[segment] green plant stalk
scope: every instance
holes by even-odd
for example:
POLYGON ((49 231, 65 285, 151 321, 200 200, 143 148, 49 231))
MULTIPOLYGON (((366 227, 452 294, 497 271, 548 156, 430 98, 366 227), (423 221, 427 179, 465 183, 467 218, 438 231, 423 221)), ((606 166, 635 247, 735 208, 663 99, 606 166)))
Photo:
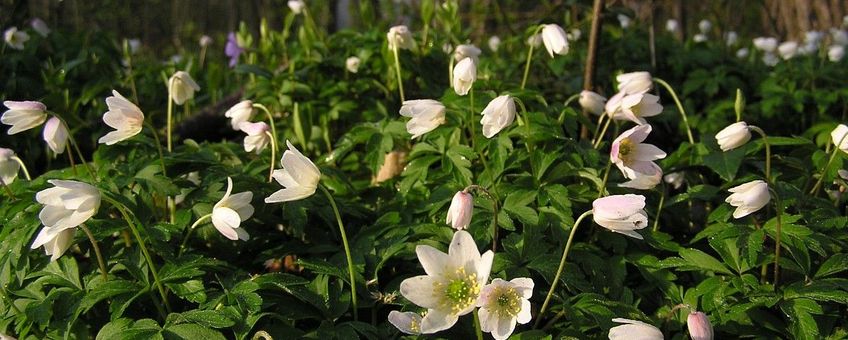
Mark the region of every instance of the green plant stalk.
POLYGON ((600 133, 596 135, 596 139, 593 143, 593 147, 596 149, 599 147, 602 140, 610 124, 613 120, 610 116, 609 119, 607 119, 605 124, 600 133))
POLYGON ((695 144, 694 140, 688 120, 687 116, 683 107, 676 93, 672 87, 668 83, 661 79, 654 77, 653 80, 664 87, 668 91, 669 91, 674 100, 677 107, 680 112, 684 125, 686 129, 688 139, 690 144, 694 145, 695 144))
POLYGON ((453 71, 455 60, 454 62, 454 58, 451 54, 451 56, 449 56, 449 68, 448 72, 449 76, 449 85, 453 86, 453 71))
POLYGON ((492 251, 495 252, 497 248, 498 232, 499 227, 498 224, 498 220, 499 206, 497 198, 489 191, 480 185, 472 184, 465 188, 463 192, 467 193, 474 190, 480 191, 484 193, 492 202, 493 206, 493 221, 492 226, 493 236, 492 247, 492 251))
POLYGON ((138 96, 134 76, 133 68, 132 55, 129 46, 128 40, 124 39, 123 43, 123 47, 124 55, 127 61, 128 77, 133 97, 135 103, 139 103, 138 96))
POLYGON ((594 147, 595 139, 600 138, 599 135, 602 126, 605 121, 605 118, 607 118, 607 114, 606 113, 602 113, 599 117, 596 126, 591 142, 594 147))
POLYGON ((7 184, 7 183, 0 178, 0 182, 7 192, 7 193, 11 199, 16 200, 17 198, 14 194, 14 193, 11 189, 7 184))
POLYGON ((211 213, 202 216, 192 224, 186 232, 186 234, 181 243, 180 248, 178 252, 178 256, 179 258, 187 247, 187 242, 191 235, 194 229, 195 228, 207 219, 212 217, 211 213))
POLYGON ((478 313, 479 309, 475 308, 473 312, 473 313, 475 332, 477 340, 483 340, 483 336, 480 323, 480 319, 478 313))
POLYGON ((153 135, 155 144, 157 148, 157 151, 162 169, 163 175, 167 177, 166 166, 165 164, 163 151, 160 140, 155 128, 149 123, 143 124, 148 127, 151 131, 153 135))
POLYGON ((603 197, 606 190, 606 186, 609 176, 611 169, 612 164, 611 159, 608 159, 608 160, 604 173, 600 187, 598 189, 599 193, 597 198, 599 198, 603 197))
POLYGON ((468 126, 470 137, 470 145, 473 150, 476 150, 475 143, 475 132, 476 128, 475 124, 474 95, 474 91, 473 86, 469 91, 469 115, 468 126))
POLYGON ((593 211, 589 210, 580 215, 574 224, 570 233, 556 274, 547 295, 539 312, 536 317, 536 321, 533 328, 538 328, 545 311, 557 286, 566 262, 567 256, 571 248, 573 238, 576 233, 577 228, 582 220, 593 213, 593 211))
MULTIPOLYGON (((267 107, 262 104, 255 103, 252 107, 262 110, 266 114, 271 130, 270 136, 271 138, 271 158, 270 165, 269 178, 268 183, 272 182, 273 177, 273 172, 275 167, 276 155, 278 149, 277 138, 278 137, 273 116, 267 108, 267 107)), ((305 149, 305 142, 303 146, 305 149)), ((299 122, 299 117, 297 117, 297 118, 299 122)))
MULTIPOLYGON (((532 59, 534 49, 534 45, 530 42, 530 48, 529 48, 525 65, 524 72, 522 80, 520 89, 523 90, 525 89, 526 82, 528 78, 530 66, 532 59)), ((536 35, 543 27, 543 25, 539 25, 531 36, 532 37, 536 35)))
POLYGON ((88 238, 94 250, 102 276, 104 281, 108 281, 108 277, 107 273, 108 271, 103 257, 97 242, 90 230, 83 224, 78 225, 84 232, 88 238))
MULTIPOLYGON (((81 162, 92 177, 97 181, 99 181, 99 177, 97 173, 88 163, 82 153, 76 140, 71 132, 70 128, 66 121, 57 115, 53 115, 58 118, 68 132, 68 136, 70 144, 76 152, 81 162)), ((67 151, 70 152, 70 149, 67 151)))
POLYGON ((156 285, 165 306, 167 312, 170 313, 171 308, 167 298, 167 294, 161 281, 158 276, 158 272, 144 241, 133 222, 127 209, 123 204, 106 195, 102 195, 102 197, 111 203, 121 214, 123 218, 127 223, 138 243, 153 276, 155 285, 156 285))
POLYGON ((166 142, 167 148, 169 153, 172 152, 172 126, 173 104, 173 80, 169 78, 168 85, 168 96, 166 126, 166 142))
POLYGON ((21 168, 24 173, 25 177, 28 181, 31 181, 31 178, 29 173, 24 163, 19 157, 15 156, 14 155, 11 159, 16 161, 21 167, 21 168))
POLYGON ((771 164, 771 153, 770 144, 768 141, 766 133, 760 128, 752 125, 747 128, 753 131, 757 132, 762 138, 763 142, 765 146, 766 157, 765 162, 765 176, 766 180, 771 187, 772 181, 770 174, 771 164))
POLYGON ((319 187, 329 201, 334 212, 341 236, 348 266, 351 290, 351 301, 353 309, 354 321, 358 320, 358 311, 356 289, 356 284, 354 270, 350 248, 341 216, 333 196, 325 186, 319 184, 319 187))
POLYGON ((528 113, 525 105, 520 99, 516 97, 512 97, 521 109, 521 115, 517 115, 518 119, 519 125, 524 125, 526 134, 525 138, 525 145, 529 154, 532 152, 532 146, 529 140, 531 135, 529 114, 528 113))
POLYGON ((782 231, 782 203, 778 194, 774 190, 773 193, 775 198, 776 220, 776 227, 775 250, 774 269, 773 273, 774 279, 773 285, 776 290, 779 280, 779 262, 781 254, 782 245, 781 241, 782 231))
POLYGON ((73 174, 76 178, 78 176, 77 171, 73 157, 72 152, 70 145, 66 145, 66 151, 68 158, 70 164, 72 169, 73 174))
POLYGON ((848 135, 847 134, 842 137, 838 143, 834 145, 834 149, 831 154, 827 162, 822 171, 821 175, 810 192, 808 193, 812 195, 816 195, 821 186, 824 178, 825 177, 825 173, 832 163, 836 156, 841 150, 839 147, 843 142, 848 135))
MULTIPOLYGON (((564 108, 567 108, 571 102, 572 102, 576 99, 579 98, 580 94, 578 93, 573 95, 566 99, 564 103, 564 108)), ((562 124, 564 123, 565 115, 565 111, 563 108, 563 110, 558 118, 558 124, 562 124)))
POLYGON ((667 192, 666 186, 663 182, 663 188, 661 192, 660 200, 657 208, 657 212, 655 216, 654 223, 652 229, 656 233, 659 229, 659 221, 663 208, 664 203, 666 196, 667 192))
POLYGON ((396 45, 392 50, 394 58, 396 73, 398 83, 398 87, 401 100, 401 102, 404 102, 405 100, 403 85, 402 81, 400 64, 399 59, 398 52, 398 48, 396 45))

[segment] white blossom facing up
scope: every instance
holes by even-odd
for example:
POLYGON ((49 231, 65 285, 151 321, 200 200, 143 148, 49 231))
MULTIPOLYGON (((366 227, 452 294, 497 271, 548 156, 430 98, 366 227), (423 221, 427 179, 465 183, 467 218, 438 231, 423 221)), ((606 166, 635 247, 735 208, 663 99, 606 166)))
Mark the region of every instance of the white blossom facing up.
POLYGON ((355 56, 351 56, 346 59, 345 64, 346 70, 352 73, 358 73, 358 70, 360 66, 361 62, 360 58, 359 58, 355 56))
POLYGON ((274 170, 272 177, 285 188, 275 192, 265 199, 265 203, 273 203, 293 201, 305 198, 314 194, 317 188, 321 175, 320 171, 310 159, 305 156, 287 140, 286 142, 288 149, 284 153, 280 162, 282 169, 274 170))
POLYGON ((477 304, 479 308, 480 327, 483 332, 491 333, 496 340, 507 339, 514 331, 516 324, 527 324, 531 319, 531 306, 529 299, 532 295, 534 284, 533 280, 529 278, 518 278, 508 281, 497 278, 482 288, 477 304))
POLYGON ((445 106, 439 101, 428 99, 420 99, 418 100, 410 100, 404 101, 399 113, 403 116, 412 118, 406 124, 407 131, 412 135, 412 139, 416 138, 435 129, 440 125, 445 123, 445 106))
POLYGON ((225 237, 231 240, 249 240, 249 235, 244 229, 240 227, 241 222, 246 220, 252 216, 254 212, 254 208, 251 204, 253 196, 252 192, 243 192, 230 195, 233 187, 232 179, 228 176, 227 181, 227 188, 225 193, 221 200, 214 205, 211 218, 213 226, 225 237))
POLYGON ((636 188, 644 190, 650 189, 661 181, 662 171, 653 161, 664 158, 667 154, 652 144, 643 143, 651 131, 651 126, 646 124, 637 126, 626 131, 614 140, 610 153, 611 160, 619 169, 626 178, 637 181, 630 183, 626 183, 627 187, 636 188))
POLYGON ((492 138, 503 129, 514 122, 516 115, 516 109, 514 99, 508 95, 502 95, 491 100, 482 112, 483 117, 480 122, 483 130, 483 135, 487 138, 492 138))
POLYGON ((103 121, 109 126, 117 130, 108 133, 99 139, 97 143, 112 145, 116 143, 130 138, 140 133, 143 127, 144 115, 138 107, 129 101, 116 91, 112 91, 113 96, 107 97, 106 103, 109 110, 103 115, 103 121))

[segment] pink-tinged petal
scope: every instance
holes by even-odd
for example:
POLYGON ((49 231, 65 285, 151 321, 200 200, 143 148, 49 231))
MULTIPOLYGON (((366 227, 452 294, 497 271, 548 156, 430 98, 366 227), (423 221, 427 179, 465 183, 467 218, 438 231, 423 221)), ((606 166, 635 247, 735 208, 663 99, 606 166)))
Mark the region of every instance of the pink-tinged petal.
POLYGON ((478 316, 480 320, 481 331, 486 333, 490 333, 497 327, 498 315, 499 314, 491 312, 488 308, 479 308, 478 311, 478 316))
POLYGON ((239 129, 247 134, 252 136, 264 134, 266 132, 271 130, 268 124, 264 122, 258 122, 254 123, 250 122, 243 122, 239 124, 239 129))
POLYGON ((46 111, 46 107, 43 103, 36 101, 12 101, 8 100, 3 102, 3 105, 12 110, 38 111, 46 111))
POLYGON ((435 277, 441 277, 445 270, 450 270, 450 257, 446 254, 428 245, 418 245, 416 248, 416 253, 419 260, 427 275, 435 277))
POLYGON ((400 291, 401 295, 414 304, 424 308, 437 308, 440 304, 440 298, 434 294, 434 290, 436 281, 431 277, 426 275, 422 275, 406 279, 400 283, 400 291))
POLYGON ((651 161, 665 158, 667 155, 666 153, 654 145, 641 143, 636 145, 634 150, 632 151, 633 153, 632 159, 636 161, 651 161))

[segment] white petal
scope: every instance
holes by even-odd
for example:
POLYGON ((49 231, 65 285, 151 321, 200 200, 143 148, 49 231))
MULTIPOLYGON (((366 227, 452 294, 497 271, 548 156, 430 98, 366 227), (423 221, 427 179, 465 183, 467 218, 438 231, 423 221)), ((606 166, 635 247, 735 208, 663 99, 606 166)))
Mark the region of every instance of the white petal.
POLYGON ((481 256, 477 247, 471 235, 467 231, 460 230, 455 233, 449 247, 449 256, 453 262, 453 266, 457 268, 464 267, 468 273, 475 272, 477 271, 477 266, 480 262, 481 256))
POLYGON ((237 240, 239 235, 233 230, 239 227, 241 221, 237 212, 229 208, 223 207, 213 208, 212 219, 212 223, 221 234, 232 240, 237 240))
POLYGON ((515 328, 515 323, 516 319, 513 317, 503 317, 498 319, 497 326, 491 333, 494 338, 498 340, 507 339, 513 332, 515 328))
POLYGON ((422 275, 406 279, 400 283, 400 294, 413 303, 424 308, 434 308, 440 305, 439 297, 434 295, 435 280, 431 277, 426 275, 422 275))
POLYGON ((138 133, 133 131, 127 130, 117 130, 108 133, 99 139, 97 143, 109 145, 113 145, 119 142, 130 138, 136 135, 138 133))
POLYGON ((530 321, 532 317, 531 312, 531 305, 529 301, 530 300, 522 299, 521 302, 522 303, 521 310, 517 316, 516 321, 521 324, 525 324, 529 322, 530 321))
POLYGON ((302 199, 313 195, 317 188, 297 187, 292 188, 285 188, 277 191, 272 194, 264 199, 264 203, 273 203, 293 201, 302 199))
POLYGON ((428 245, 418 245, 416 248, 416 254, 425 271, 429 276, 440 277, 445 270, 449 270, 450 262, 450 257, 446 254, 428 245))
POLYGON ((427 314, 422 318, 421 327, 421 334, 430 334, 450 328, 457 322, 458 318, 457 316, 441 310, 430 309, 427 314))

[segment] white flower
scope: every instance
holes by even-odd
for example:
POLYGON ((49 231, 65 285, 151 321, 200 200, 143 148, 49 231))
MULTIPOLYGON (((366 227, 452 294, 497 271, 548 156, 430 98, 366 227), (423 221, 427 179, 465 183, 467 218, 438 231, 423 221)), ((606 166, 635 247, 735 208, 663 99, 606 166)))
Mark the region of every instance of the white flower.
POLYGON ((611 147, 610 156, 611 160, 619 169, 626 178, 633 180, 638 180, 638 182, 628 183, 628 187, 638 186, 642 189, 654 182, 652 186, 658 184, 661 179, 662 171, 653 161, 667 157, 666 153, 655 146, 650 144, 642 143, 651 131, 651 125, 645 125, 639 125, 628 130, 623 133, 615 139, 611 147))
POLYGON ((358 73, 358 69, 361 63, 361 59, 355 56, 351 56, 346 59, 345 64, 347 70, 352 73, 358 73))
POLYGON ((844 152, 848 153, 848 126, 843 124, 839 124, 831 133, 832 141, 834 145, 844 152))
POLYGON ((848 32, 844 29, 831 28, 830 31, 833 43, 834 44, 844 46, 848 45, 848 32))
POLYGON ((7 185, 11 184, 17 177, 21 165, 15 159, 16 155, 13 150, 5 148, 0 148, 0 180, 7 185))
POLYGON ((733 217, 738 219, 757 211, 766 205, 770 200, 770 196, 767 183, 761 180, 756 180, 728 189, 732 194, 724 201, 737 208, 733 213, 733 217))
POLYGON ((73 229, 67 229, 57 230, 45 227, 40 230, 36 238, 31 246, 31 249, 35 249, 40 246, 44 246, 45 254, 51 256, 50 262, 57 260, 60 257, 70 248, 75 230, 73 229))
POLYGON ((630 181, 618 184, 619 187, 623 187, 641 190, 648 190, 652 189, 662 181, 663 172, 661 168, 654 163, 650 162, 645 164, 645 168, 633 173, 633 176, 630 181))
POLYGON ((631 19, 627 16, 623 14, 618 14, 617 17, 618 20, 622 29, 626 29, 629 27, 631 23, 631 19))
POLYGON ((446 223, 451 225, 455 230, 463 230, 468 227, 472 218, 473 208, 473 196, 469 193, 462 191, 458 191, 453 197, 446 218, 446 223))
POLYGON ((97 188, 88 184, 80 182, 67 180, 49 180, 47 182, 55 186, 36 193, 36 201, 44 205, 38 217, 46 228, 64 229, 73 228, 83 223, 93 216, 99 207, 101 199, 100 193, 97 188))
POLYGON ((685 174, 681 171, 677 171, 679 172, 675 172, 667 174, 663 177, 664 182, 668 183, 669 184, 676 190, 680 188, 683 184, 685 179, 685 174))
POLYGON ((452 45, 448 42, 445 42, 442 46, 442 52, 444 52, 446 54, 451 54, 454 49, 452 45))
POLYGON ((69 133, 66 127, 58 117, 51 117, 46 123, 43 130, 43 138, 51 150, 56 154, 60 154, 64 152, 69 137, 69 133))
POLYGON ((838 62, 842 60, 845 54, 845 49, 843 46, 839 45, 833 45, 828 48, 828 59, 832 62, 838 62))
POLYGON ((476 65, 472 58, 466 58, 457 63, 453 70, 453 88, 457 94, 462 96, 466 95, 473 85, 474 81, 476 81, 477 73, 476 65))
POLYGON ((725 42, 727 46, 731 46, 735 45, 738 41, 738 34, 734 31, 728 31, 725 35, 725 42))
POLYGON ((574 28, 568 32, 567 37, 569 41, 575 41, 579 40, 582 35, 582 31, 580 29, 574 28))
POLYGON ((768 52, 763 55, 763 56, 762 60, 765 65, 770 66, 775 66, 779 61, 778 57, 773 53, 769 52, 768 52))
POLYGON ((788 60, 792 58, 797 54, 799 45, 796 41, 787 41, 780 44, 778 48, 778 52, 784 60, 788 60))
POLYGON ((621 318, 616 318, 611 321, 625 324, 614 327, 609 330, 608 337, 611 340, 663 340, 664 338, 662 333, 658 328, 640 321, 621 318))
POLYGON ((17 27, 11 27, 4 32, 4 37, 5 41, 11 48, 19 50, 24 50, 24 43, 30 39, 28 34, 26 32, 17 30, 17 27))
POLYGON ((704 19, 699 22, 698 26, 701 33, 705 35, 709 33, 712 28, 712 23, 708 20, 704 19))
POLYGON ((579 103, 583 109, 593 114, 598 115, 602 114, 604 112, 605 106, 607 99, 604 97, 592 91, 584 90, 580 93, 579 99, 579 103))
POLYGON ((202 47, 207 47, 212 44, 213 41, 211 37, 207 35, 202 35, 200 39, 199 40, 199 45, 202 47))
POLYGON ((243 143, 245 152, 249 152, 254 151, 258 154, 268 146, 271 141, 270 129, 269 125, 264 122, 250 123, 252 122, 244 122, 240 124, 240 129, 248 135, 245 138, 243 143))
POLYGON ((43 20, 39 18, 34 18, 31 22, 31 26, 37 33, 43 37, 47 37, 50 34, 51 30, 43 20))
POLYGON ((778 43, 777 39, 772 37, 759 37, 752 40, 755 48, 764 52, 774 52, 777 47, 778 43))
POLYGON ((623 234, 638 239, 644 239, 641 235, 635 231, 647 227, 647 214, 644 210, 645 204, 645 197, 641 195, 626 194, 628 195, 612 195, 597 199, 593 203, 593 219, 599 225, 611 231, 623 234))
POLYGON ((231 178, 227 177, 227 189, 222 199, 214 205, 212 213, 212 223, 219 232, 230 240, 238 240, 240 239, 245 241, 249 239, 248 233, 242 228, 240 228, 240 223, 253 215, 254 209, 250 203, 253 197, 252 192, 243 192, 231 195, 233 184, 231 178))
POLYGON ((533 280, 529 278, 518 278, 508 281, 497 278, 482 288, 477 304, 479 311, 480 326, 482 331, 489 333, 497 340, 506 339, 513 333, 516 323, 525 324, 531 320, 531 306, 529 299, 532 295, 534 284, 533 280))
POLYGON ((736 57, 742 59, 746 58, 749 54, 749 49, 747 48, 740 48, 740 49, 736 51, 736 57))
POLYGON ((702 33, 698 33, 693 36, 693 41, 697 43, 699 43, 706 42, 708 39, 706 35, 702 33))
POLYGON ((321 174, 319 170, 312 161, 300 152, 287 140, 286 142, 288 149, 284 153, 280 162, 282 169, 274 170, 272 177, 285 188, 275 192, 264 200, 267 203, 272 203, 292 201, 302 199, 311 196, 317 189, 321 174))
POLYGON ((112 145, 116 143, 130 138, 141 132, 143 127, 144 115, 138 107, 119 94, 116 90, 112 91, 113 96, 106 98, 106 103, 109 110, 103 115, 103 121, 108 125, 117 130, 108 133, 99 139, 97 143, 104 143, 108 145, 112 145))
POLYGON ((413 49, 415 45, 412 35, 407 26, 403 25, 391 27, 387 35, 388 46, 390 50, 399 49, 413 49))
POLYGON ((134 38, 132 39, 128 39, 127 41, 129 49, 130 54, 136 54, 139 50, 141 47, 141 42, 138 38, 134 38))
POLYGON ((480 122, 482 124, 483 134, 486 138, 491 138, 494 136, 504 128, 512 124, 515 119, 516 111, 514 99, 508 95, 503 95, 492 99, 482 112, 483 117, 480 122))
POLYGON ((812 30, 814 31, 809 31, 805 32, 804 39, 804 43, 810 45, 818 45, 824 37, 824 33, 822 31, 818 31, 812 30))
POLYGON ((732 124, 726 127, 716 134, 715 138, 722 151, 728 151, 739 147, 748 142, 751 138, 751 134, 745 121, 741 121, 732 124))
POLYGON ((658 102, 660 97, 643 92, 627 95, 622 91, 612 97, 607 103, 605 108, 614 120, 629 120, 639 125, 648 124, 644 117, 650 117, 658 115, 662 112, 663 108, 658 102))
POLYGON ((534 48, 538 48, 542 43, 542 37, 541 32, 537 34, 531 35, 531 36, 527 38, 526 43, 534 48))
POLYGON ((403 116, 411 118, 406 125, 408 133, 412 134, 412 139, 416 138, 435 129, 440 125, 445 123, 445 106, 438 101, 429 99, 420 99, 418 100, 410 100, 404 101, 399 113, 403 116))
POLYGON ((288 0, 287 4, 291 11, 295 14, 301 14, 306 5, 305 4, 302 0, 288 0))
POLYGON ((641 71, 637 72, 633 72, 616 75, 617 86, 618 90, 622 91, 626 94, 631 94, 642 93, 650 91, 653 85, 652 77, 650 73, 645 71, 641 71))
POLYGON ((479 48, 473 45, 469 44, 463 44, 459 45, 455 48, 453 58, 458 62, 466 58, 472 58, 475 64, 479 62, 479 55, 483 52, 479 48))
POLYGON ((449 246, 448 255, 428 245, 417 245, 416 250, 418 258, 427 274, 406 279, 400 285, 400 292, 407 299, 418 306, 428 309, 427 313, 421 320, 420 331, 424 334, 429 334, 450 328, 457 322, 458 317, 470 313, 475 307, 482 287, 488 280, 494 255, 493 251, 488 251, 481 256, 473 239, 468 232, 460 230, 455 233, 449 246))
POLYGON ((243 100, 232 107, 225 112, 225 117, 232 119, 230 122, 233 130, 239 130, 241 124, 250 120, 254 112, 253 102, 249 100, 243 100))
POLYGON ((421 333, 420 328, 422 317, 420 314, 412 312, 405 312, 391 311, 388 316, 388 321, 393 325, 399 330, 404 333, 412 335, 417 335, 421 333))
POLYGON ((687 318, 687 325, 691 339, 693 340, 713 340, 713 328, 706 314, 702 312, 696 311, 690 313, 687 318))
POLYGON ((193 98, 195 92, 201 89, 188 73, 183 71, 177 71, 169 80, 169 89, 171 97, 177 105, 181 105, 186 101, 193 98))
POLYGON ((4 101, 3 105, 10 109, 5 111, 0 119, 0 121, 4 124, 13 126, 6 132, 10 135, 33 128, 42 124, 47 118, 46 107, 43 103, 35 101, 4 101))
POLYGON ((677 20, 673 19, 668 19, 665 27, 666 31, 673 33, 677 32, 679 28, 679 23, 677 20))
POLYGON ((497 36, 493 36, 488 39, 488 46, 492 52, 497 52, 498 49, 501 43, 501 39, 497 36))
POLYGON ((549 55, 553 58, 555 54, 563 55, 567 54, 569 50, 569 46, 566 34, 562 28, 556 24, 545 24, 541 32, 542 40, 549 55))

